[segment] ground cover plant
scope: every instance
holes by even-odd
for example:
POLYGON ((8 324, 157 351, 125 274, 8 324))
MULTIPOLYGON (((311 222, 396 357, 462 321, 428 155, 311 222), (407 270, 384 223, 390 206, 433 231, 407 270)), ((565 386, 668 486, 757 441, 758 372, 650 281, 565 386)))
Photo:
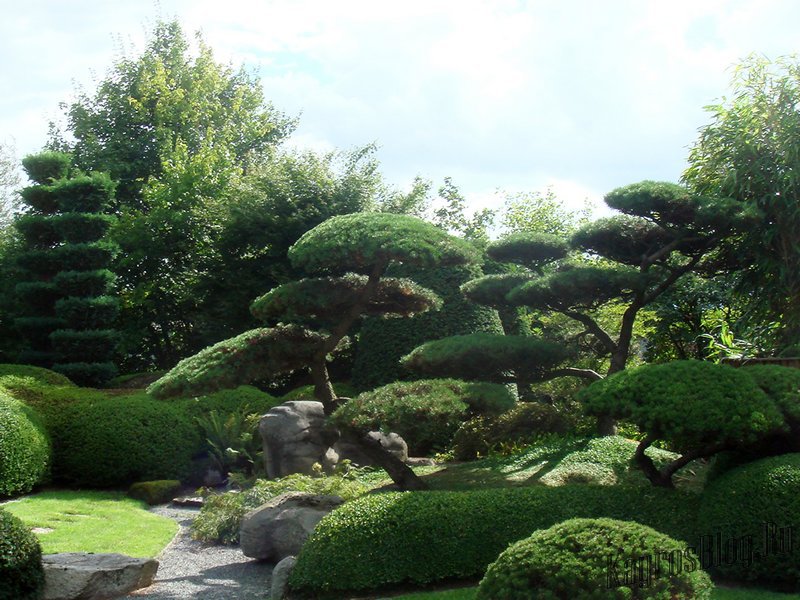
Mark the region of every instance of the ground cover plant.
POLYGON ((73 552, 92 552, 97 553, 116 552, 136 557, 155 557, 177 533, 177 525, 173 520, 150 513, 143 502, 126 497, 123 492, 108 492, 77 490, 60 490, 37 493, 5 504, 1 507, 21 520, 27 526, 38 530, 37 536, 44 553, 73 552))

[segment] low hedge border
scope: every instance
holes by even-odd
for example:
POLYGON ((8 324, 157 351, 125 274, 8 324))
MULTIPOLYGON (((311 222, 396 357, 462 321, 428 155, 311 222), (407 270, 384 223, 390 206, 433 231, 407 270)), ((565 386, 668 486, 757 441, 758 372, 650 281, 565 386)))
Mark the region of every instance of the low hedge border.
POLYGON ((324 518, 303 547, 289 581, 290 589, 301 597, 340 598, 342 592, 374 590, 407 583, 422 585, 448 579, 478 578, 509 544, 567 519, 603 517, 634 521, 656 528, 674 538, 688 542, 696 530, 697 495, 672 490, 622 486, 607 487, 583 485, 573 485, 559 488, 531 487, 459 492, 406 492, 364 496, 344 505, 324 518))

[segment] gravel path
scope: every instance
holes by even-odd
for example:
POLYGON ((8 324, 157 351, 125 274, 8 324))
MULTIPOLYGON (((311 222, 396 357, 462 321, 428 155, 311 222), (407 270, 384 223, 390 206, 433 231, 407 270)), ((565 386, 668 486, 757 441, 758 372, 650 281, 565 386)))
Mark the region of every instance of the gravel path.
POLYGON ((272 564, 255 561, 244 556, 238 547, 212 545, 192 540, 188 529, 198 509, 163 506, 150 509, 155 513, 175 519, 181 525, 178 534, 157 558, 160 563, 154 584, 130 594, 127 598, 146 600, 187 600, 191 599, 214 600, 266 600, 269 596, 272 564))

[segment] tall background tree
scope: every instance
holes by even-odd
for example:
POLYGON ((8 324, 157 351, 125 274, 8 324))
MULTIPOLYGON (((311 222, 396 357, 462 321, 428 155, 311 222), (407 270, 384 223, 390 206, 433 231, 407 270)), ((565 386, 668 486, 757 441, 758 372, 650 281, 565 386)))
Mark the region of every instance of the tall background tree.
POLYGON ((77 168, 107 172, 119 183, 112 211, 120 218, 109 235, 123 248, 114 267, 120 278, 122 346, 132 366, 145 367, 173 364, 184 353, 194 326, 188 317, 196 308, 195 286, 215 263, 214 241, 222 227, 225 203, 235 185, 245 174, 272 155, 277 144, 292 130, 294 124, 265 101, 259 81, 242 69, 237 70, 216 62, 210 48, 197 36, 197 50, 193 52, 177 21, 157 23, 142 54, 118 60, 92 93, 80 92, 74 101, 64 106, 67 130, 63 135, 54 128, 50 147, 71 151, 77 168))
POLYGON ((800 343, 800 243, 797 233, 800 229, 800 81, 800 64, 796 57, 785 57, 772 61, 752 55, 735 70, 731 86, 732 97, 708 108, 712 121, 701 129, 699 138, 690 151, 688 168, 683 179, 696 193, 731 198, 758 209, 758 222, 744 233, 729 254, 729 268, 740 273, 740 290, 751 309, 751 322, 776 321, 780 326, 772 349, 800 343))

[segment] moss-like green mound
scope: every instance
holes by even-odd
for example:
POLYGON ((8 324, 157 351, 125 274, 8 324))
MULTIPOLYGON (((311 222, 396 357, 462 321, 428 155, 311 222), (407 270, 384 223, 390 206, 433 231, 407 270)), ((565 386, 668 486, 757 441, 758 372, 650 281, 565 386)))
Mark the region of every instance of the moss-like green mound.
POLYGON ((707 574, 698 568, 699 561, 696 556, 686 551, 685 544, 638 523, 607 519, 572 519, 539 531, 507 548, 488 569, 479 587, 477 600, 619 600, 623 599, 682 600, 709 600, 713 586, 707 574))

